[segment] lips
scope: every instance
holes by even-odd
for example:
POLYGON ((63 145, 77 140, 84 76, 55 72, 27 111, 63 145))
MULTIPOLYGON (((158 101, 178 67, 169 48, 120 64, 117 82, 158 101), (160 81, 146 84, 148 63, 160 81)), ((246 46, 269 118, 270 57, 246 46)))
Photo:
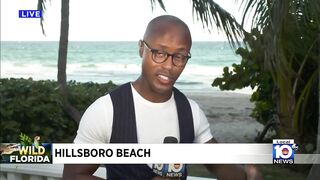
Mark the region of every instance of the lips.
POLYGON ((168 81, 169 81, 169 77, 168 77, 164 75, 159 75, 157 76, 163 80, 168 81))
POLYGON ((159 81, 163 84, 168 85, 172 83, 173 82, 173 78, 170 76, 166 74, 158 74, 157 77, 159 81))

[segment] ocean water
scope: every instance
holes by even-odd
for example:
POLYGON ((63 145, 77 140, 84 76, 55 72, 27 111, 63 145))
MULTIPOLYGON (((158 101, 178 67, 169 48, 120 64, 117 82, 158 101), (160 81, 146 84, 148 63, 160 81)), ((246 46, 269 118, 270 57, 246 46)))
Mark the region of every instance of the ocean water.
MULTIPOLYGON (((82 82, 91 81, 101 83, 111 80, 118 85, 129 81, 133 81, 139 76, 141 69, 141 60, 138 54, 138 42, 69 42, 67 69, 67 79, 82 82)), ((58 46, 58 42, 1 42, 1 78, 7 78, 11 77, 18 78, 22 77, 27 78, 31 77, 36 80, 45 79, 49 79, 56 80, 57 70, 58 46)), ((216 77, 221 76, 223 67, 230 66, 234 63, 240 63, 241 57, 236 55, 233 50, 227 42, 194 42, 191 51, 192 56, 180 77, 176 83, 176 86, 184 91, 216 91, 219 89, 210 85, 216 77)))

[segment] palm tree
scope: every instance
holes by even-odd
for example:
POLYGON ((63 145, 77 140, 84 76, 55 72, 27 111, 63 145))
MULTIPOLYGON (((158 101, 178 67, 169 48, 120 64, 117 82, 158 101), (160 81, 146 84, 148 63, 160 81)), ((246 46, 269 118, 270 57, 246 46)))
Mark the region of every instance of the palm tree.
MULTIPOLYGON (((309 127, 313 120, 318 122, 316 141, 316 153, 320 153, 320 111, 319 107, 320 101, 320 75, 319 71, 320 65, 320 15, 320 2, 313 0, 270 1, 247 0, 245 7, 245 14, 255 7, 254 13, 255 15, 253 27, 259 29, 264 38, 260 45, 265 49, 263 62, 266 66, 266 71, 270 72, 278 91, 277 103, 279 108, 277 114, 280 124, 279 129, 281 138, 294 138, 300 143, 304 143, 307 134, 305 126, 309 123, 309 127)), ((319 177, 320 168, 319 164, 313 164, 308 176, 310 180, 319 177)))
POLYGON ((279 131, 279 136, 283 138, 294 138, 303 143, 303 135, 305 130, 304 126, 306 122, 307 106, 310 101, 317 83, 317 76, 319 68, 319 58, 318 51, 320 43, 319 35, 320 29, 320 2, 316 0, 293 0, 289 1, 261 0, 248 0, 243 1, 244 7, 244 12, 243 21, 248 13, 253 10, 254 15, 253 22, 253 28, 257 28, 264 37, 263 41, 260 42, 262 47, 264 47, 264 64, 266 69, 271 75, 278 92, 278 118, 280 122, 279 131))
MULTIPOLYGON (((66 71, 67 58, 68 46, 69 22, 69 0, 61 0, 61 15, 60 36, 59 44, 58 63, 58 72, 57 76, 59 87, 60 90, 63 96, 64 103, 63 105, 64 111, 78 123, 79 123, 81 116, 80 112, 74 107, 72 105, 69 100, 69 93, 67 87, 67 83, 66 78, 67 80, 66 71)), ((46 0, 38 0, 38 10, 42 10, 42 11, 46 9, 45 2, 46 4, 46 0)), ((43 15, 40 22, 41 25, 43 34, 45 34, 45 32, 43 26, 43 15)))
MULTIPOLYGON (((318 164, 313 164, 313 165, 308 175, 307 180, 311 180, 316 179, 320 176, 320 165, 318 164)), ((318 129, 317 142, 317 146, 315 154, 320 154, 320 124, 318 121, 318 129)), ((320 94, 320 82, 319 84, 319 88, 318 86, 319 91, 318 93, 320 94)), ((318 103, 320 104, 320 95, 319 97, 319 101, 318 103)), ((319 75, 318 79, 320 79, 320 72, 319 75)), ((320 121, 320 114, 319 114, 319 117, 318 117, 320 121)), ((320 106, 319 107, 319 111, 320 112, 320 110, 320 106)), ((319 162, 319 159, 318 160, 319 162)))

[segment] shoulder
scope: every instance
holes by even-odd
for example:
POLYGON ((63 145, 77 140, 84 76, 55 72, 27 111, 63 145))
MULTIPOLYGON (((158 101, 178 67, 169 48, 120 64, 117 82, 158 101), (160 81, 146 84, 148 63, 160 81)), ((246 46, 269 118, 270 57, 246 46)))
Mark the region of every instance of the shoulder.
POLYGON ((113 108, 111 100, 110 95, 106 95, 99 98, 90 105, 85 112, 82 117, 79 126, 77 133, 77 135, 74 141, 76 143, 103 143, 108 142, 109 135, 112 127, 113 119, 113 108))
POLYGON ((85 112, 81 120, 81 121, 84 120, 88 119, 91 121, 93 121, 97 119, 99 120, 106 118, 110 116, 112 117, 113 115, 113 106, 110 95, 108 94, 99 98, 90 105, 85 112))
POLYGON ((97 113, 99 114, 103 114, 106 110, 112 108, 113 110, 112 102, 109 94, 108 94, 101 97, 96 100, 88 107, 83 115, 82 119, 86 117, 88 115, 93 115, 97 113))
POLYGON ((189 103, 192 109, 199 110, 200 110, 200 108, 197 102, 192 99, 191 99, 187 97, 189 103))
POLYGON ((175 96, 181 97, 178 99, 184 99, 184 97, 187 99, 192 109, 192 111, 195 110, 200 110, 199 106, 195 101, 191 99, 184 93, 179 90, 180 89, 174 88, 173 91, 175 96))
POLYGON ((208 141, 213 138, 210 128, 210 125, 204 113, 197 102, 189 98, 188 99, 188 100, 190 104, 192 112, 194 125, 195 134, 195 138, 194 142, 197 143, 204 143, 208 141))
POLYGON ((187 96, 186 97, 190 105, 192 113, 194 118, 196 119, 200 118, 199 115, 204 112, 202 110, 198 103, 197 101, 196 103, 196 101, 192 99, 187 96))
POLYGON ((200 119, 204 118, 203 116, 204 114, 198 103, 192 99, 188 98, 187 98, 191 108, 193 117, 195 123, 199 122, 200 119))
POLYGON ((109 94, 105 94, 107 95, 102 96, 93 102, 89 107, 90 109, 91 105, 93 107, 97 107, 106 106, 111 103, 111 98, 109 94))

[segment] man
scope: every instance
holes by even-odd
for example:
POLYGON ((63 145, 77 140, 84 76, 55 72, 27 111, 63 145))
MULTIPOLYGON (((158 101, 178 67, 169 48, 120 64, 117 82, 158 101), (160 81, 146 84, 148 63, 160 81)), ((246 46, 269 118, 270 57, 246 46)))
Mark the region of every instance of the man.
MULTIPOLYGON (((190 50, 192 42, 189 29, 185 23, 176 17, 167 15, 154 18, 148 25, 143 38, 139 43, 139 54, 142 59, 142 71, 140 77, 133 82, 122 86, 113 92, 100 98, 96 101, 88 108, 83 116, 79 127, 77 136, 74 141, 76 143, 116 143, 120 142, 129 143, 163 143, 165 137, 170 136, 176 137, 180 143, 190 142, 199 143, 216 143, 210 131, 209 124, 203 112, 195 102, 187 98, 179 91, 173 87, 176 81, 182 72, 190 56, 190 50)), ((109 179, 163 179, 153 172, 150 166, 146 165, 107 165, 107 174, 109 179)), ((92 175, 100 165, 65 165, 63 177, 66 179, 98 179, 92 175)), ((220 178, 227 179, 246 179, 246 174, 243 167, 232 165, 205 165, 208 169, 220 178)))

